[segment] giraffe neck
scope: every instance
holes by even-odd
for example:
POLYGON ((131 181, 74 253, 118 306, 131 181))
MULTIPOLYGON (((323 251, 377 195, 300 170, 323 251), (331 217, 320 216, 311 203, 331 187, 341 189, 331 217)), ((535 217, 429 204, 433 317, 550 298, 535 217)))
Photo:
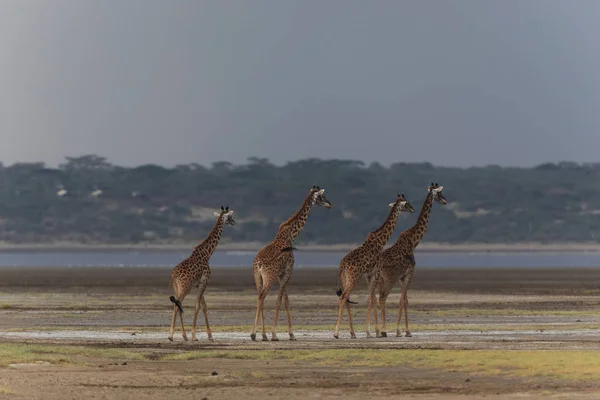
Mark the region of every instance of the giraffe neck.
POLYGON ((429 192, 425 200, 416 223, 413 227, 406 231, 401 234, 400 238, 404 237, 404 238, 412 248, 413 250, 417 247, 424 235, 426 231, 431 210, 433 202, 433 193, 429 192))
POLYGON ((367 239, 367 242, 374 244, 376 248, 382 249, 386 244, 390 238, 393 232, 400 214, 400 206, 397 202, 390 211, 390 213, 384 223, 376 230, 370 233, 367 239))
POLYGON ((219 216, 213 228, 209 234, 204 241, 197 246, 194 251, 195 254, 200 257, 207 261, 211 257, 215 250, 218 245, 224 226, 224 224, 222 216, 219 216))
POLYGON ((287 241, 288 240, 292 242, 297 238, 306 223, 311 210, 313 204, 312 197, 312 192, 304 201, 302 205, 298 211, 291 216, 288 220, 281 224, 278 230, 276 238, 281 238, 285 236, 287 241))

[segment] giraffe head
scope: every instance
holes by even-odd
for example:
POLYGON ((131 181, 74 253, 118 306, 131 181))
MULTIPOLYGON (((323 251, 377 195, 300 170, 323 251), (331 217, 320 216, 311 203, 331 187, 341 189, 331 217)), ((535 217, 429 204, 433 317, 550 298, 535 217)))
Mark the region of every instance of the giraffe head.
POLYGON ((392 207, 397 204, 398 204, 400 208, 400 212, 406 212, 413 213, 415 210, 405 197, 404 194, 399 194, 397 195, 397 199, 395 202, 389 203, 389 206, 392 207))
POLYGON ((428 193, 432 193, 434 201, 436 201, 443 205, 445 205, 448 203, 442 193, 443 187, 444 186, 440 186, 436 183, 431 183, 431 184, 428 188, 428 193))
POLYGON ((221 206, 221 212, 214 212, 214 215, 220 218, 222 218, 223 222, 223 224, 228 225, 235 225, 235 222, 232 216, 233 214, 233 210, 229 210, 228 206, 225 207, 221 206))
POLYGON ((313 204, 324 207, 328 208, 332 208, 331 204, 324 195, 325 189, 322 189, 318 186, 313 186, 310 191, 310 195, 312 196, 312 200, 313 204))

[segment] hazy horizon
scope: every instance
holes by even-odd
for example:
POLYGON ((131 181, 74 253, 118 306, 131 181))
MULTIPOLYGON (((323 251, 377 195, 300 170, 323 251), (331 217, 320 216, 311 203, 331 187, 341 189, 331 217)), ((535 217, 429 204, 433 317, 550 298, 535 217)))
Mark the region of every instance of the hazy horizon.
POLYGON ((567 3, 559 0, 534 0, 518 2, 464 0, 443 2, 330 0, 326 2, 281 0, 206 0, 195 2, 179 0, 80 1, 6 0, 0 3, 0 161, 6 164, 41 161, 55 167, 67 156, 97 154, 118 165, 131 166, 151 163, 167 166, 191 163, 208 165, 219 160, 242 164, 250 157, 268 158, 274 165, 305 158, 361 160, 366 163, 427 162, 440 166, 532 166, 551 161, 598 162, 600 114, 600 46, 595 39, 600 35, 600 2, 567 3))
MULTIPOLYGON (((362 162, 366 168, 372 164, 377 163, 386 168, 396 163, 418 164, 427 163, 440 168, 459 168, 463 169, 472 168, 481 168, 498 166, 502 168, 532 168, 549 163, 556 164, 573 162, 579 165, 588 164, 596 164, 600 165, 600 161, 596 162, 589 162, 583 161, 579 162, 570 160, 546 161, 531 165, 503 165, 495 164, 465 165, 459 166, 434 163, 426 160, 420 161, 408 161, 398 160, 386 163, 375 161, 366 161, 357 159, 343 158, 334 158, 306 157, 280 162, 275 162, 268 160, 270 164, 279 167, 285 166, 287 164, 307 160, 312 158, 327 161, 341 161, 362 162)), ((67 156, 61 161, 54 163, 50 163, 40 160, 17 161, 12 163, 6 163, 0 160, 0 163, 6 167, 22 164, 33 163, 43 163, 46 167, 53 168, 57 168, 62 164, 66 164, 68 156, 74 158, 93 155, 105 158, 107 162, 115 166, 133 168, 145 165, 155 165, 167 168, 172 168, 178 165, 190 165, 195 164, 210 168, 213 164, 223 162, 232 164, 233 166, 246 165, 250 164, 252 158, 265 159, 261 157, 250 156, 246 159, 239 162, 234 162, 227 160, 217 160, 205 163, 196 161, 168 164, 150 161, 133 164, 121 164, 103 156, 98 154, 81 154, 79 155, 71 155, 67 156)))

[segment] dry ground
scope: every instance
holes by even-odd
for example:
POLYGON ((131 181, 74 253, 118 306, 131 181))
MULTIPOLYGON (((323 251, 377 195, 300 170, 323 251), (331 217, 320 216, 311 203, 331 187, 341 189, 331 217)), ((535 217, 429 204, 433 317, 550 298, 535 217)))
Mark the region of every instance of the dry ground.
MULTIPOLYGON (((171 309, 167 287, 170 270, 162 268, 0 268, 0 398, 21 399, 44 398, 162 399, 169 397, 202 399, 249 398, 364 398, 473 399, 537 398, 600 399, 600 269, 478 270, 419 270, 411 290, 409 315, 413 337, 366 339, 364 332, 366 298, 363 286, 353 297, 358 340, 350 340, 345 319, 341 339, 334 340, 331 333, 337 316, 336 271, 331 269, 297 269, 289 290, 297 342, 288 342, 285 313, 280 313, 279 342, 250 342, 249 335, 254 316, 255 294, 249 269, 215 269, 206 296, 215 343, 208 343, 201 324, 198 342, 183 342, 177 331, 174 343, 167 340, 171 309)), ((388 299, 388 332, 394 333, 398 291, 388 299)), ((191 294, 184 302, 186 325, 191 323, 194 299, 191 294)), ((267 330, 271 330, 275 290, 268 299, 267 330)))

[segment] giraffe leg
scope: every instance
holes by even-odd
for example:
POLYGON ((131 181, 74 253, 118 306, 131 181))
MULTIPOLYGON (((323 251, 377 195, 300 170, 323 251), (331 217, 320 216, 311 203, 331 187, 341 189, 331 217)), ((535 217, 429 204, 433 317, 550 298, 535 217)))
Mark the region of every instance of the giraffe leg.
MULTIPOLYGON (((253 264, 253 271, 254 279, 258 295, 262 291, 263 283, 261 272, 258 264, 253 264)), ((259 317, 262 322, 262 341, 269 341, 266 335, 265 326, 265 319, 263 310, 261 308, 259 317)), ((251 336, 254 341, 256 336, 256 335, 254 332, 251 336)))
POLYGON ((367 338, 373 337, 372 336, 370 331, 371 317, 372 310, 374 315, 375 321, 376 337, 380 337, 380 332, 378 322, 378 318, 377 313, 375 291, 376 286, 372 283, 376 280, 372 280, 369 289, 369 296, 367 314, 367 321, 366 330, 367 338))
POLYGON ((284 299, 287 316, 288 324, 288 330, 291 342, 292 341, 296 340, 296 339, 293 332, 291 319, 291 315, 289 302, 289 298, 286 289, 286 293, 284 295, 284 299))
MULTIPOLYGON (((180 305, 184 302, 183 301, 189 292, 192 287, 180 281, 176 281, 173 283, 174 287, 174 297, 178 300, 180 305)), ((183 339, 187 341, 187 336, 185 330, 182 312, 180 312, 176 304, 174 304, 174 310, 171 327, 170 331, 169 340, 173 341, 173 336, 177 314, 179 314, 182 330, 182 335, 183 339)))
POLYGON ((366 332, 367 338, 371 338, 372 336, 370 331, 371 319, 371 313, 373 301, 372 294, 373 296, 372 289, 372 284, 373 280, 374 280, 372 276, 366 273, 365 278, 366 282, 369 293, 368 296, 368 304, 366 318, 366 332))
POLYGON ((358 282, 358 279, 353 279, 347 276, 348 272, 347 269, 350 267, 346 266, 346 270, 342 273, 341 277, 342 279, 341 283, 343 288, 342 294, 340 296, 340 300, 338 318, 337 324, 334 332, 334 336, 336 339, 339 338, 339 331, 342 319, 344 305, 346 305, 349 317, 349 323, 351 338, 356 338, 352 323, 351 317, 351 313, 350 304, 348 301, 352 290, 358 282))
MULTIPOLYGON (((339 307, 338 318, 335 329, 333 334, 334 338, 339 339, 339 332, 342 320, 343 311, 344 303, 345 303, 344 296, 344 290, 341 295, 340 293, 339 300, 339 307)), ((345 271, 342 271, 340 275, 342 288, 344 288, 345 284, 345 271)))
POLYGON ((348 313, 349 323, 351 339, 356 339, 356 335, 354 330, 353 328, 351 311, 350 304, 347 300, 347 297, 345 300, 346 306, 348 313))
POLYGON ((196 299, 195 305, 194 316, 191 331, 192 337, 191 341, 197 341, 197 331, 196 333, 197 318, 199 313, 200 307, 200 301, 202 294, 199 289, 196 299))
POLYGON ((403 305, 404 303, 405 319, 405 328, 406 328, 405 332, 405 336, 407 337, 411 337, 412 335, 409 330, 408 323, 408 313, 407 309, 408 303, 407 294, 405 290, 404 295, 404 300, 403 305))
POLYGON ((209 341, 213 342, 214 340, 212 336, 212 332, 209 325, 207 307, 204 297, 202 294, 201 299, 201 305, 205 320, 206 330, 208 338, 209 341))
POLYGON ((173 341, 173 337, 175 328, 176 319, 178 311, 177 305, 173 304, 173 311, 172 320, 171 324, 170 331, 168 338, 171 341, 173 341))
POLYGON ((372 303, 373 311, 375 319, 375 326, 376 336, 377 338, 381 337, 381 333, 379 325, 378 316, 378 309, 377 311, 378 305, 378 301, 377 301, 375 293, 373 293, 372 298, 372 303))
POLYGON ((381 333, 379 330, 379 322, 377 314, 377 300, 375 294, 378 286, 379 276, 376 272, 371 278, 366 280, 369 284, 369 304, 367 308, 367 337, 370 338, 371 336, 371 312, 373 312, 375 319, 375 337, 381 337, 381 333))
POLYGON ((210 273, 205 273, 207 274, 203 275, 198 286, 198 290, 195 307, 195 313, 193 321, 192 330, 192 341, 197 341, 197 319, 200 309, 202 308, 205 319, 207 332, 210 341, 212 341, 212 335, 209 328, 208 321, 206 305, 204 299, 204 293, 207 286, 210 273))
POLYGON ((185 328, 182 314, 180 311, 179 316, 180 316, 180 320, 182 331, 182 336, 185 342, 186 341, 188 340, 187 335, 185 331, 185 328))
POLYGON ((404 307, 404 301, 405 297, 404 297, 406 290, 406 286, 404 280, 400 280, 401 288, 401 296, 400 296, 398 313, 397 328, 396 337, 401 337, 402 335, 400 328, 402 316, 402 314, 404 307))
MULTIPOLYGON (((262 328, 262 341, 269 341, 268 337, 267 337, 265 324, 264 305, 264 301, 272 284, 273 283, 271 283, 265 293, 264 296, 261 301, 260 306, 260 312, 262 328)), ((263 291, 265 287, 266 286, 263 286, 263 291)))
POLYGON ((262 341, 267 341, 269 340, 266 333, 265 320, 264 312, 264 308, 261 308, 260 313, 261 317, 262 335, 262 341))
POLYGON ((382 326, 381 335, 383 337, 387 337, 386 318, 386 309, 385 311, 387 296, 388 298, 388 293, 386 293, 380 292, 379 297, 379 306, 381 313, 382 326))
MULTIPOLYGON (((279 311, 281 307, 281 303, 285 295, 286 299, 287 297, 286 289, 292 274, 293 268, 293 263, 292 265, 288 265, 283 276, 279 279, 280 287, 276 304, 275 312, 274 317, 274 322, 272 334, 272 340, 277 342, 277 325, 278 321, 279 311)), ((289 308, 288 310, 289 302, 289 298, 286 304, 286 311, 288 315, 288 327, 291 332, 291 317, 289 317, 289 308)), ((289 335, 292 339, 293 334, 289 335)))
POLYGON ((337 323, 335 328, 334 335, 333 333, 334 338, 339 339, 339 333, 340 327, 342 320, 343 309, 345 300, 340 295, 339 304, 339 310, 337 323))
POLYGON ((251 334, 251 338, 254 342, 256 339, 256 331, 259 319, 261 315, 261 301, 262 289, 261 289, 258 294, 257 303, 257 308, 256 313, 254 326, 253 330, 251 334))
MULTIPOLYGON (((258 295, 257 302, 257 308, 254 326, 253 331, 251 335, 251 340, 256 340, 256 331, 259 319, 263 311, 264 301, 273 283, 272 281, 265 281, 263 278, 263 283, 262 288, 258 295)), ((266 334, 264 334, 264 314, 263 316, 263 340, 267 339, 266 338, 266 334)))
POLYGON ((373 303, 373 299, 370 293, 369 292, 368 301, 366 325, 366 332, 367 338, 371 338, 372 336, 371 331, 370 333, 371 315, 371 311, 373 303))
POLYGON ((284 293, 285 289, 280 287, 280 288, 277 299, 276 304, 274 315, 274 321, 272 333, 272 341, 278 341, 277 334, 277 325, 279 314, 279 312, 283 298, 284 293))
POLYGON ((410 337, 412 336, 409 330, 408 323, 408 298, 407 294, 413 275, 414 266, 413 264, 413 269, 409 270, 409 271, 405 279, 403 291, 403 305, 405 316, 405 335, 406 337, 410 337))

